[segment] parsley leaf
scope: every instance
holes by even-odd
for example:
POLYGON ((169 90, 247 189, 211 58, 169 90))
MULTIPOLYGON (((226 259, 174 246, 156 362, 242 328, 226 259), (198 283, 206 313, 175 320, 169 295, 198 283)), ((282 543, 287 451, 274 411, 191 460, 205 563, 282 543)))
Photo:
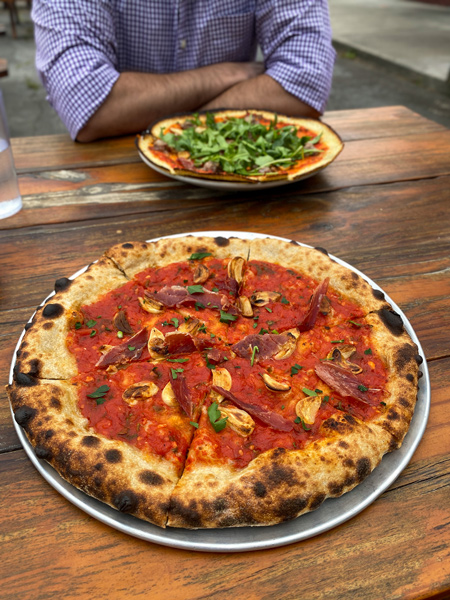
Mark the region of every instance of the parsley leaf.
POLYGON ((297 364, 296 364, 291 367, 291 376, 295 375, 304 367, 297 364))
POLYGON ((202 285, 190 285, 192 286, 187 286, 187 289, 189 294, 202 293, 204 292, 204 289, 202 285))
POLYGON ((211 256, 212 256, 212 253, 206 252, 198 252, 191 254, 191 255, 188 260, 200 260, 206 257, 211 256))
POLYGON ((102 385, 96 390, 90 394, 87 395, 88 398, 91 398, 96 400, 96 404, 98 405, 102 404, 106 401, 105 394, 109 391, 110 387, 106 385, 102 385))
POLYGON ((215 431, 218 432, 222 431, 225 428, 228 417, 221 418, 221 414, 218 408, 218 402, 213 402, 209 407, 207 412, 211 423, 215 431))
POLYGON ((307 388, 303 387, 305 388, 302 388, 302 391, 309 396, 314 397, 318 395, 316 391, 315 390, 311 390, 307 388))
POLYGON ((220 310, 220 322, 227 323, 233 322, 234 321, 238 318, 237 315, 233 315, 226 312, 222 310, 220 310))

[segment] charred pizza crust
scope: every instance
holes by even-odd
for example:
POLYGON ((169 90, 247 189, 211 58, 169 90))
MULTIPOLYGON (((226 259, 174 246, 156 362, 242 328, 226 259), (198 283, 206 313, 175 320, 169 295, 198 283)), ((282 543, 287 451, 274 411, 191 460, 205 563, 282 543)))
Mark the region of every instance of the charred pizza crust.
POLYGON ((400 446, 408 430, 415 406, 419 374, 417 348, 404 329, 402 321, 378 290, 374 290, 363 278, 334 261, 323 249, 314 249, 270 238, 249 241, 236 238, 186 237, 151 242, 130 242, 114 246, 96 263, 74 280, 58 279, 55 295, 36 313, 18 352, 13 384, 7 387, 16 420, 24 429, 38 457, 46 460, 67 480, 90 495, 118 509, 161 526, 167 525, 187 528, 228 527, 251 525, 270 525, 294 518, 319 506, 326 498, 339 496, 355 487, 378 465, 384 454, 400 446), (245 469, 237 469, 230 464, 196 464, 193 456, 180 479, 174 465, 126 443, 109 439, 93 430, 77 408, 77 387, 71 380, 77 372, 75 361, 65 345, 67 333, 80 307, 121 286, 145 269, 188 260, 195 253, 210 253, 221 260, 237 256, 274 263, 304 273, 317 281, 329 276, 331 287, 363 309, 365 322, 371 327, 377 351, 386 366, 388 376, 386 408, 371 422, 364 422, 347 413, 327 419, 322 426, 322 436, 301 450, 275 448, 259 455, 245 469))
MULTIPOLYGON (((293 181, 308 174, 311 174, 323 169, 335 159, 343 149, 343 142, 334 130, 329 126, 318 120, 310 119, 302 119, 281 115, 277 116, 278 122, 311 131, 316 135, 320 134, 324 149, 319 159, 311 164, 299 161, 291 169, 251 175, 244 175, 222 171, 210 173, 206 169, 196 170, 180 166, 177 154, 167 152, 165 157, 155 145, 160 137, 160 132, 166 130, 175 125, 183 126, 186 121, 192 118, 192 113, 166 118, 153 124, 149 131, 144 132, 137 137, 137 147, 144 156, 156 165, 168 171, 170 174, 191 177, 253 184, 279 180, 288 180, 293 181)), ((215 119, 225 120, 229 118, 245 118, 250 115, 257 119, 273 121, 276 115, 268 111, 254 110, 224 110, 213 113, 215 119)), ((199 114, 199 120, 206 124, 206 114, 199 114)))

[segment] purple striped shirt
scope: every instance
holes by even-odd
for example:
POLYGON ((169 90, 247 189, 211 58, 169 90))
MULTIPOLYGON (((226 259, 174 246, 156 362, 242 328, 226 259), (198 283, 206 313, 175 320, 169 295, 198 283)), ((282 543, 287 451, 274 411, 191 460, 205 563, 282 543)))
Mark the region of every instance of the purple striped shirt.
POLYGON ((259 44, 264 57, 265 72, 282 85, 284 89, 319 111, 323 112, 330 90, 335 54, 332 45, 327 0, 34 0, 32 13, 35 24, 36 64, 50 101, 74 139, 79 131, 105 100, 121 72, 128 71, 163 73, 182 71, 220 62, 253 61, 259 44))

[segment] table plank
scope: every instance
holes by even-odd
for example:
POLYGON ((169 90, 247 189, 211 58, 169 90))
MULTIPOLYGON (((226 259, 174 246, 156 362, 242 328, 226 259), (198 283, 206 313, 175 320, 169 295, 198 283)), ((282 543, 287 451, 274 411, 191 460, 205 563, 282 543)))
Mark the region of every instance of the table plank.
MULTIPOLYGON (((134 145, 135 136, 128 136, 84 144, 73 142, 67 134, 16 138, 11 141, 16 167, 19 173, 55 169, 87 167, 94 165, 113 165, 136 162, 140 160, 134 145)), ((445 127, 421 116, 401 106, 375 108, 365 111, 357 110, 335 111, 326 113, 323 120, 335 128, 344 141, 371 139, 382 137, 392 138, 425 134, 428 138, 432 133, 445 131, 445 127)))
POLYGON ((450 520, 450 505, 448 491, 450 483, 450 425, 445 417, 449 409, 450 359, 432 362, 430 366, 433 389, 433 402, 428 426, 422 441, 410 464, 395 483, 374 503, 354 519, 322 535, 284 548, 241 554, 203 554, 162 547, 129 537, 94 520, 62 498, 42 479, 21 450, 0 455, 0 471, 4 498, 14 497, 14 503, 2 503, 0 510, 0 537, 4 551, 0 567, 4 598, 15 599, 48 597, 60 593, 66 598, 111 598, 124 589, 129 596, 194 600, 238 598, 292 600, 299 591, 308 599, 365 600, 369 598, 414 599, 450 591, 450 557, 448 537, 443 537, 450 520), (46 556, 46 567, 42 568, 42 555, 46 556), (24 539, 28 549, 24 553, 24 539))

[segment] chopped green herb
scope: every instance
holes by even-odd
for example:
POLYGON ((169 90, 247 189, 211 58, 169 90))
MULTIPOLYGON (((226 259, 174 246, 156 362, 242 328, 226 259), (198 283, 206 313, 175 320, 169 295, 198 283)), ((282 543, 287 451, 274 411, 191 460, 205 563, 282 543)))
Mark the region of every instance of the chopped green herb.
POLYGON ((172 376, 173 379, 177 379, 179 373, 183 373, 184 369, 182 368, 180 368, 176 369, 172 368, 170 369, 172 376))
POLYGON ((282 405, 281 408, 283 411, 285 409, 285 405, 282 405))
POLYGON ((206 327, 204 323, 202 323, 199 327, 198 331, 202 333, 207 333, 207 331, 206 327))
POLYGON ((212 254, 207 252, 200 252, 191 254, 188 260, 200 260, 206 257, 211 256, 212 256, 212 254))
POLYGON ((329 401, 329 396, 327 395, 325 396, 323 396, 322 401, 325 402, 325 403, 329 401))
POLYGON ((128 345, 128 350, 131 352, 135 350, 137 348, 134 346, 128 345))
POLYGON ((228 417, 221 418, 221 414, 217 402, 213 402, 208 409, 208 415, 211 423, 215 431, 219 432, 225 428, 228 417))
POLYGON ((301 419, 302 428, 306 431, 310 431, 311 429, 312 428, 308 428, 305 423, 303 419, 301 419))
POLYGON ((271 308, 266 306, 265 308, 267 312, 268 311, 270 313, 272 313, 273 312, 271 308))
POLYGON ((314 397, 318 395, 316 391, 312 390, 309 389, 304 387, 303 389, 302 387, 302 391, 309 396, 314 397))
POLYGON ((217 293, 218 291, 219 293, 219 289, 216 287, 214 287, 213 286, 212 291, 217 293))
POLYGON ((255 345, 252 350, 251 361, 251 366, 253 366, 255 358, 256 351, 257 352, 259 352, 259 350, 258 346, 255 345))
POLYGON ((203 293, 204 291, 204 289, 202 285, 190 285, 192 286, 187 286, 187 290, 189 294, 203 293))
POLYGON ((270 331, 264 328, 261 328, 259 332, 257 333, 260 335, 268 334, 269 332, 270 331))
POLYGON ((94 326, 97 322, 97 321, 93 319, 89 319, 91 320, 88 320, 86 324, 88 328, 93 328, 94 326))
POLYGON ((363 324, 356 322, 352 320, 349 320, 349 324, 350 323, 359 328, 363 326, 363 324))
POLYGON ((276 330, 274 329, 270 332, 273 334, 277 334, 278 336, 279 332, 276 330))
POLYGON ((287 304, 285 305, 289 304, 289 301, 283 296, 282 296, 281 301, 282 304, 287 304))
POLYGON ((82 326, 81 322, 76 322, 75 325, 75 329, 77 329, 77 330, 81 328, 82 326))
POLYGON ((213 338, 217 337, 216 336, 214 333, 210 333, 210 337, 213 338))
POLYGON ((90 334, 90 336, 91 338, 95 336, 97 332, 95 331, 97 330, 92 330, 90 334))
POLYGON ((200 425, 196 422, 190 421, 190 424, 196 428, 200 427, 198 426, 200 425))
POLYGON ((124 335, 122 331, 118 331, 117 333, 117 337, 121 339, 122 339, 124 335))
POLYGON ((359 386, 358 384, 358 389, 361 391, 365 392, 368 391, 368 388, 362 384, 360 384, 359 386))
POLYGON ((316 388, 315 391, 317 394, 321 394, 323 393, 322 390, 316 388))
POLYGON ((102 385, 96 390, 90 394, 87 395, 87 397, 95 399, 99 399, 103 398, 110 388, 106 385, 102 385))
POLYGON ((189 362, 187 361, 190 359, 186 358, 180 358, 176 359, 167 359, 168 362, 181 363, 189 362))
POLYGON ((364 353, 364 354, 369 355, 373 354, 372 353, 372 352, 371 348, 369 348, 365 350, 364 353))
POLYGON ((294 419, 294 423, 295 423, 297 424, 301 422, 300 416, 299 418, 298 416, 294 419))
POLYGON ((256 329, 256 328, 258 325, 258 324, 256 321, 253 325, 253 328, 256 329))
POLYGON ((344 341, 344 339, 341 339, 337 340, 333 340, 329 343, 335 344, 336 343, 343 343, 344 341))
POLYGON ((304 367, 297 364, 296 364, 291 367, 291 376, 295 375, 304 367))
POLYGON ((237 315, 233 315, 226 312, 222 310, 220 310, 220 322, 227 323, 229 323, 234 321, 237 319, 237 315))
POLYGON ((171 321, 176 329, 177 327, 178 329, 179 323, 179 319, 175 317, 171 319, 171 321))
POLYGON ((206 306, 202 303, 197 301, 195 304, 195 308, 198 312, 199 309, 204 309, 205 307, 206 306))

